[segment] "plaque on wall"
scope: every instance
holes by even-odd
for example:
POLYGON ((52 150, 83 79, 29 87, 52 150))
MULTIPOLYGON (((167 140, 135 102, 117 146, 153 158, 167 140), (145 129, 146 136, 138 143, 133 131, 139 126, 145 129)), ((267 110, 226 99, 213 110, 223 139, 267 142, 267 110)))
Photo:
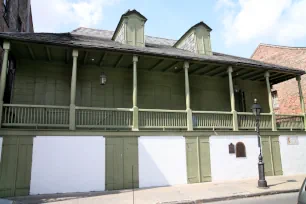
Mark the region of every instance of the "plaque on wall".
POLYGON ((229 154, 235 154, 235 148, 234 144, 230 143, 229 146, 229 154))
POLYGON ((288 136, 287 139, 287 144, 290 145, 298 145, 299 144, 298 140, 298 136, 288 136))

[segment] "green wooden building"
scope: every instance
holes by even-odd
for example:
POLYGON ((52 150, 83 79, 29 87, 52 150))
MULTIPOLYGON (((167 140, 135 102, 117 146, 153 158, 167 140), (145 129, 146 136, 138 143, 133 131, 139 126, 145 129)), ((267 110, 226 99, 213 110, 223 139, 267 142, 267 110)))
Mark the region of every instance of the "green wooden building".
MULTIPOLYGON (((0 197, 47 193, 111 190, 135 187, 147 187, 211 181, 218 180, 257 177, 257 157, 259 152, 255 131, 255 119, 250 109, 255 97, 263 108, 260 124, 263 137, 262 141, 267 175, 276 175, 298 173, 306 173, 306 168, 295 168, 289 165, 291 155, 283 156, 295 145, 306 145, 305 128, 305 110, 300 79, 303 71, 234 56, 212 52, 210 36, 212 29, 203 22, 194 25, 178 40, 159 38, 145 35, 146 18, 136 10, 128 10, 121 18, 114 32, 85 28, 79 28, 69 33, 0 33, 0 38, 4 54, 1 73, 0 102, 0 135, 1 139, 0 182, 0 197), (297 78, 297 88, 300 92, 301 114, 293 115, 275 114, 273 108, 273 99, 271 93, 271 85, 297 78), (245 150, 243 161, 238 154, 228 153, 228 145, 232 144, 237 150, 241 143, 245 150), (231 163, 228 172, 224 172, 220 161, 228 157, 231 163), (13 70, 14 77, 7 78, 7 70, 13 70)), ((299 149, 294 155, 304 155, 303 151, 299 149)))

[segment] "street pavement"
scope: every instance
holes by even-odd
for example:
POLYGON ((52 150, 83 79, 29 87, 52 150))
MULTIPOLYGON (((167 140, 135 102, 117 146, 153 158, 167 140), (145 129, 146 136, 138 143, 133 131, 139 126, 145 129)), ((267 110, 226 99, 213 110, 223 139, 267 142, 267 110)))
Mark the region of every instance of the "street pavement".
POLYGON ((209 182, 205 183, 189 184, 162 187, 135 189, 134 193, 130 190, 109 191, 99 192, 77 193, 54 194, 48 195, 38 195, 14 198, 12 199, 27 204, 45 203, 72 204, 98 204, 102 203, 121 204, 132 204, 134 199, 136 204, 174 204, 183 203, 205 203, 213 201, 221 201, 233 198, 258 197, 264 195, 270 196, 272 194, 277 194, 293 192, 297 192, 300 188, 306 176, 306 174, 301 175, 266 177, 269 187, 268 189, 261 189, 257 188, 257 178, 252 179, 248 179, 228 181, 209 182))
POLYGON ((285 193, 287 194, 282 194, 266 196, 256 197, 248 198, 233 200, 217 202, 214 203, 219 204, 296 204, 297 202, 298 193, 285 193))

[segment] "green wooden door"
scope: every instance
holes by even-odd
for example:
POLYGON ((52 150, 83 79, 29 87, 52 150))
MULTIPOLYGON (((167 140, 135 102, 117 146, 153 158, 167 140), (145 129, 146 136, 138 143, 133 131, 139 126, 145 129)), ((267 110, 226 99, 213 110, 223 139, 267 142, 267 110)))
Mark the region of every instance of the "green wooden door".
POLYGON ((188 183, 208 182, 211 181, 211 171, 210 156, 210 152, 209 137, 185 137, 186 143, 187 171, 188 183))
POLYGON ((211 181, 211 171, 210 154, 210 150, 209 137, 199 137, 199 148, 200 162, 201 178, 201 182, 207 182, 211 181))
POLYGON ((270 139, 270 137, 268 136, 262 136, 261 138, 262 148, 262 152, 264 163, 265 171, 265 175, 268 176, 273 176, 273 170, 271 156, 270 139))
POLYGON ((274 171, 274 175, 283 175, 281 159, 280 150, 279 141, 279 137, 277 136, 271 136, 271 141, 272 153, 273 163, 274 171))
POLYGON ((4 137, 3 142, 2 155, 0 167, 0 197, 24 196, 29 194, 30 184, 31 171, 32 161, 32 157, 33 137, 25 136, 12 136, 8 137, 4 137))
POLYGON ((113 190, 128 189, 133 187, 136 188, 138 187, 138 137, 107 137, 106 140, 106 190, 113 190), (133 175, 131 174, 133 170, 133 175))
POLYGON ((262 139, 262 149, 265 166, 265 172, 266 176, 282 175, 283 174, 282 169, 281 158, 280 154, 279 137, 277 136, 263 136, 262 139))
POLYGON ((187 169, 187 173, 188 183, 196 183, 200 182, 199 176, 199 172, 198 153, 198 138, 196 137, 187 137, 185 138, 186 142, 186 149, 187 169))

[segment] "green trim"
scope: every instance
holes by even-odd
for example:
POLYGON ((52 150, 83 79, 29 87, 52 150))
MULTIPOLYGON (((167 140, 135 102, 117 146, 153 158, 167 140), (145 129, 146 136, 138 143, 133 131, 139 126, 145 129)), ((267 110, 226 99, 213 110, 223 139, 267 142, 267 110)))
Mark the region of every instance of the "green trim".
MULTIPOLYGON (((244 135, 242 136, 256 135, 256 131, 241 131, 237 132, 231 131, 221 131, 223 130, 217 131, 123 131, 109 131, 87 130, 78 130, 74 131, 64 130, 40 130, 18 129, 19 130, 13 129, 0 129, 0 136, 13 135, 17 135, 24 136, 22 135, 45 136, 115 136, 113 137, 120 136, 132 137, 139 136, 200 136, 200 137, 209 135, 214 136, 222 135, 239 136, 244 135)), ((265 136, 265 135, 269 136, 290 135, 306 135, 305 131, 261 131, 261 135, 265 136)))

